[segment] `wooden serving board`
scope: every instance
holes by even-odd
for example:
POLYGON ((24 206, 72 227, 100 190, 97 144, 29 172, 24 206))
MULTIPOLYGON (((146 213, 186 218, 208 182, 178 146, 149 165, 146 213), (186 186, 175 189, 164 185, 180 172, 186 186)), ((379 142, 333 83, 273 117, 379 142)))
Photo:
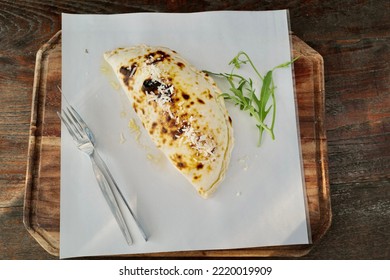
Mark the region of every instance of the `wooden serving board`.
MULTIPOLYGON (((60 208, 60 147, 61 124, 56 112, 60 110, 61 104, 61 94, 57 87, 61 85, 61 30, 52 39, 41 47, 37 54, 33 92, 31 121, 29 138, 28 161, 24 207, 24 225, 30 233, 45 250, 53 255, 59 256, 60 208)), ((300 131, 308 207, 313 245, 282 246, 251 248, 228 250, 215 250, 130 255, 134 257, 283 257, 294 257, 306 255, 330 227, 331 219, 331 213, 328 174, 327 149, 326 137, 324 127, 324 81, 323 60, 321 56, 296 36, 292 35, 292 40, 294 56, 300 56, 294 65, 297 101, 298 106, 300 131)))

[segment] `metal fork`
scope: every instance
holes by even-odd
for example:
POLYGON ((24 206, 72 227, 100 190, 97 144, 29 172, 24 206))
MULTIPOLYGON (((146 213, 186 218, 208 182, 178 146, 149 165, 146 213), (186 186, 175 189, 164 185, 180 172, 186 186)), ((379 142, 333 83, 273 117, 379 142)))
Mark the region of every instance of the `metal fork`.
POLYGON ((76 143, 78 149, 86 153, 91 159, 93 169, 102 192, 128 244, 131 245, 133 242, 129 229, 124 219, 113 191, 114 187, 124 202, 141 233, 145 241, 147 241, 147 237, 144 231, 127 201, 117 185, 108 168, 95 149, 95 138, 92 132, 74 108, 69 104, 61 113, 57 112, 58 115, 65 125, 70 134, 76 143))

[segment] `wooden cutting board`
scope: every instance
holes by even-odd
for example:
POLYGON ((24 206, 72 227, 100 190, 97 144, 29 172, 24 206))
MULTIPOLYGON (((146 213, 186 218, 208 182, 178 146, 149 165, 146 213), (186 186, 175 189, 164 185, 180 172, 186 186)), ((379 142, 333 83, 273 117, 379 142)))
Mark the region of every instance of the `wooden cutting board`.
MULTIPOLYGON (((60 166, 61 130, 60 121, 56 113, 61 108, 61 94, 57 87, 61 85, 61 30, 54 37, 41 47, 37 54, 34 81, 28 155, 28 164, 24 205, 24 225, 30 233, 45 250, 55 256, 59 256, 60 210, 60 166)), ((300 56, 294 65, 297 101, 299 114, 299 122, 308 207, 313 245, 280 246, 224 250, 193 251, 130 255, 137 257, 270 257, 274 256, 283 257, 291 257, 302 256, 308 253, 329 228, 331 221, 331 213, 328 174, 327 149, 326 137, 324 127, 324 79, 323 60, 321 56, 296 36, 291 35, 294 56, 300 56)))

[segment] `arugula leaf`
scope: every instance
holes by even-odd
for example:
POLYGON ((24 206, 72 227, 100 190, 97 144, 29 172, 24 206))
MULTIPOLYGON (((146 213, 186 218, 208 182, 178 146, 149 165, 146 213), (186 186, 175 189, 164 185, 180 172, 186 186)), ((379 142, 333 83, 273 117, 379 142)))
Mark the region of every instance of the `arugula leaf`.
POLYGON ((243 111, 248 111, 250 115, 256 119, 257 123, 256 125, 259 131, 259 135, 258 146, 261 146, 264 130, 270 135, 273 140, 275 139, 274 130, 276 115, 276 102, 275 91, 276 87, 273 78, 273 73, 276 69, 285 68, 289 66, 296 61, 299 57, 279 65, 268 71, 264 77, 259 72, 246 52, 240 51, 228 64, 233 66, 231 73, 216 73, 205 71, 206 73, 222 77, 226 79, 230 86, 230 92, 223 92, 220 96, 227 100, 232 102, 243 111), (234 72, 247 63, 249 63, 252 69, 262 83, 259 93, 258 97, 252 79, 244 77, 234 72), (267 118, 272 110, 270 125, 267 118))

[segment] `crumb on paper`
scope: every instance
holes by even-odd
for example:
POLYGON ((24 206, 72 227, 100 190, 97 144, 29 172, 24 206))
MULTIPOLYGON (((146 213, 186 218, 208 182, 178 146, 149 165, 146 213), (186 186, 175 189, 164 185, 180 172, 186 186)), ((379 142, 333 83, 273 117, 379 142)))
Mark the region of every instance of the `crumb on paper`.
POLYGON ((126 142, 126 137, 125 139, 124 135, 122 131, 120 134, 120 144, 122 144, 126 142))
POLYGON ((247 155, 238 159, 238 162, 241 168, 245 171, 247 171, 249 166, 248 165, 248 161, 249 157, 247 155))
POLYGON ((148 152, 147 157, 150 161, 151 160, 155 157, 151 154, 149 153, 148 152))
POLYGON ((105 66, 101 66, 100 69, 101 72, 104 73, 108 73, 108 68, 105 66))
POLYGON ((89 52, 87 48, 85 48, 85 53, 88 54, 89 52))
POLYGON ((110 84, 115 90, 119 90, 120 88, 119 84, 118 83, 114 81, 110 81, 110 84))
POLYGON ((158 163, 160 161, 161 157, 161 155, 155 155, 151 153, 147 153, 147 159, 153 162, 158 163))
POLYGON ((242 194, 241 190, 240 192, 239 190, 236 194, 237 197, 241 196, 242 194))
POLYGON ((120 116, 121 118, 125 118, 127 116, 127 112, 123 110, 120 112, 120 116))
POLYGON ((137 144, 142 148, 146 150, 147 152, 149 149, 149 147, 141 142, 140 140, 141 136, 141 131, 140 127, 133 118, 131 118, 128 123, 128 126, 131 134, 133 134, 137 144))
POLYGON ((136 132, 140 130, 140 129, 136 122, 133 118, 131 118, 128 123, 128 127, 130 128, 131 132, 136 132))
POLYGON ((141 132, 140 128, 137 124, 134 119, 130 119, 128 125, 129 128, 131 133, 135 134, 135 138, 138 143, 140 144, 140 143, 139 139, 140 141, 141 132))

